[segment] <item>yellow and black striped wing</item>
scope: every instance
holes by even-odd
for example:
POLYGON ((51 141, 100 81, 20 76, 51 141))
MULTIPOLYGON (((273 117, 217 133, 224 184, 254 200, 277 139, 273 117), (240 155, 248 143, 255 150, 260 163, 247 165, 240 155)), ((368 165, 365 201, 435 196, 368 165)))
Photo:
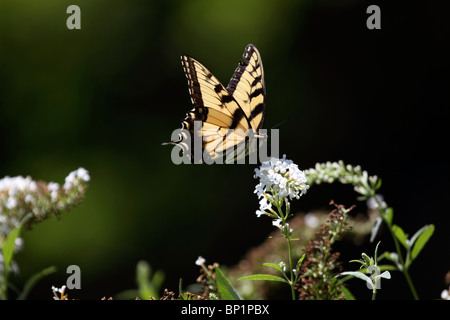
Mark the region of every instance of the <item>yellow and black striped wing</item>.
POLYGON ((190 144, 197 139, 202 141, 202 153, 207 155, 213 160, 223 156, 230 152, 234 152, 234 159, 245 157, 248 151, 246 144, 248 140, 248 130, 252 129, 256 132, 261 127, 264 116, 264 101, 265 97, 264 80, 261 61, 258 51, 254 46, 250 45, 245 50, 243 58, 235 72, 227 88, 203 65, 195 59, 186 55, 181 56, 182 65, 188 82, 188 86, 193 108, 182 122, 182 128, 189 130, 190 138, 188 144, 186 137, 180 136, 180 140, 171 142, 181 146, 184 152, 190 155, 192 163, 194 161, 193 148, 190 144), (202 125, 200 131, 194 128, 195 121, 201 121, 202 125))
POLYGON ((255 46, 250 43, 245 49, 242 60, 236 70, 227 87, 227 91, 233 96, 245 113, 252 127, 256 132, 262 128, 265 114, 265 106, 266 92, 262 60, 259 52, 255 46))

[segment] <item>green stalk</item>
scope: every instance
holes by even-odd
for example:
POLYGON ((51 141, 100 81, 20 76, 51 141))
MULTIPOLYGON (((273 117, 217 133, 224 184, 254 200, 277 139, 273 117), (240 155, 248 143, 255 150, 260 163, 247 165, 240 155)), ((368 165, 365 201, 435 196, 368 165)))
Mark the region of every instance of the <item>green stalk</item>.
POLYGON ((291 276, 290 282, 291 290, 292 300, 296 300, 295 291, 294 286, 295 288, 293 269, 292 257, 292 253, 291 242, 290 237, 287 237, 288 244, 289 258, 290 278, 291 276))
POLYGON ((284 230, 283 234, 286 239, 288 243, 289 266, 290 274, 290 279, 289 284, 291 288, 291 292, 292 300, 296 300, 295 291, 295 285, 293 269, 292 252, 292 248, 289 229, 287 226, 287 218, 289 217, 290 211, 290 206, 289 202, 286 197, 285 199, 286 209, 286 214, 283 213, 281 200, 277 202, 277 207, 283 226, 282 230, 284 230))
POLYGON ((1 283, 0 286, 0 290, 1 300, 5 300, 9 299, 7 297, 7 283, 6 274, 4 278, 4 283, 1 283))
POLYGON ((399 262, 400 262, 402 266, 402 270, 400 270, 404 275, 406 279, 415 300, 419 300, 419 297, 416 291, 413 283, 411 279, 404 260, 403 257, 397 237, 396 237, 392 228, 392 224, 387 221, 385 212, 382 208, 381 204, 378 199, 375 195, 375 193, 373 190, 369 190, 371 194, 371 195, 376 202, 378 206, 378 210, 384 222, 386 223, 393 239, 397 254, 399 258, 399 262))

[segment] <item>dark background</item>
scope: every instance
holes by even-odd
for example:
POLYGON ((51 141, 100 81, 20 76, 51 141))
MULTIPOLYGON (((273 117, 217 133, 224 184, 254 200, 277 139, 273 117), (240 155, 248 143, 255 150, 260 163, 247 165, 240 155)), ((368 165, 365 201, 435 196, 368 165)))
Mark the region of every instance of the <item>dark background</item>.
MULTIPOLYGON (((90 171, 91 181, 84 203, 58 220, 47 221, 24 233, 25 245, 17 260, 21 269, 20 277, 13 280, 19 286, 32 274, 50 265, 58 265, 58 272, 40 282, 30 298, 51 299, 51 285, 62 286, 67 278, 66 266, 78 264, 82 272, 82 290, 69 292, 71 298, 98 299, 133 287, 136 262, 144 258, 155 269, 165 270, 165 287, 177 291, 180 276, 186 284, 194 282, 199 272, 194 263, 198 256, 230 266, 238 262, 248 249, 262 242, 273 229, 269 220, 256 219, 258 201, 254 193, 253 165, 174 165, 170 158, 171 148, 162 146, 191 107, 186 82, 178 57, 184 52, 200 60, 226 85, 248 43, 256 44, 263 58, 267 90, 266 129, 290 118, 280 129, 280 152, 306 170, 317 162, 345 160, 383 178, 381 192, 395 213, 394 222, 411 234, 426 224, 436 224, 436 232, 410 271, 421 298, 436 299, 445 287, 444 275, 450 268, 448 253, 448 191, 447 127, 449 112, 449 35, 448 12, 432 2, 306 1, 76 1, 7 1, 0 2, 0 176, 31 175, 34 179, 63 183, 65 175, 81 166, 90 171), (68 30, 66 8, 73 3, 81 7, 82 30, 68 30), (381 30, 368 30, 366 9, 372 3, 381 7, 381 30)), ((315 186, 300 200, 293 203, 293 210, 305 212, 327 206, 330 199, 346 205, 358 204, 357 211, 365 211, 365 204, 356 202, 356 195, 348 185, 315 186)), ((395 273, 392 280, 383 282, 383 290, 376 298, 410 299, 411 295, 401 274, 395 273)), ((367 242, 359 247, 341 247, 343 261, 359 258, 361 252, 373 253, 374 245, 367 242)), ((392 240, 386 232, 381 238, 383 250, 394 250, 392 240)), ((359 297, 370 298, 364 288, 359 297)))

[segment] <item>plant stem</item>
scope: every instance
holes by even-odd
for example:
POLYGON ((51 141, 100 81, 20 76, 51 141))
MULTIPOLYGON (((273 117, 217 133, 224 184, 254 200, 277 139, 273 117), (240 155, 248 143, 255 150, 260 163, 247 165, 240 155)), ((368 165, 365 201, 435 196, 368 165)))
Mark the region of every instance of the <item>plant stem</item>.
POLYGON ((295 292, 294 287, 295 286, 294 279, 293 269, 292 256, 291 240, 289 236, 287 238, 288 243, 289 259, 290 278, 290 282, 291 290, 292 300, 296 300, 295 292))
POLYGON ((407 269, 406 268, 403 272, 408 283, 410 287, 410 288, 415 300, 419 300, 419 297, 416 291, 407 269))
POLYGON ((291 288, 291 292, 292 300, 296 300, 295 289, 295 284, 293 268, 292 253, 292 248, 290 236, 291 232, 290 231, 288 223, 287 225, 287 220, 290 214, 290 207, 289 203, 286 198, 285 200, 286 208, 286 214, 283 213, 281 200, 280 202, 279 200, 277 207, 283 226, 281 230, 288 243, 289 266, 290 274, 290 279, 289 284, 291 288))
POLYGON ((389 223, 386 218, 386 213, 377 197, 375 196, 375 192, 371 189, 371 194, 373 198, 376 201, 378 208, 377 208, 383 220, 386 224, 387 225, 393 239, 396 250, 399 260, 399 261, 402 266, 401 270, 400 270, 404 275, 406 279, 415 300, 419 300, 419 298, 406 266, 400 247, 397 237, 396 237, 392 228, 392 223, 389 223))
POLYGON ((7 295, 8 286, 7 283, 7 272, 5 272, 3 280, 3 283, 0 283, 0 300, 8 300, 7 295))

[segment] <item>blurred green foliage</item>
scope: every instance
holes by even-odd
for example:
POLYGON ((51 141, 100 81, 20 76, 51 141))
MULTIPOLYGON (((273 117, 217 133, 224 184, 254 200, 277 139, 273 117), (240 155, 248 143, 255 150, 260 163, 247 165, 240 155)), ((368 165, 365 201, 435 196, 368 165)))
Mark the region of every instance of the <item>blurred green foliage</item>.
MULTIPOLYGON (((395 45, 404 28, 394 22, 383 24, 383 28, 395 30, 382 39, 365 28, 365 4, 357 1, 271 1, 267 0, 227 1, 116 1, 76 1, 81 9, 81 30, 68 30, 66 8, 74 2, 58 0, 41 1, 1 0, 0 8, 0 176, 30 175, 34 178, 62 183, 66 172, 81 166, 90 171, 91 180, 85 203, 72 212, 63 215, 61 220, 48 221, 25 233, 25 248, 17 257, 24 278, 50 265, 58 265, 59 271, 30 296, 51 298, 51 285, 60 286, 66 281, 65 267, 72 264, 80 265, 82 273, 82 291, 70 293, 71 298, 97 298, 114 294, 133 285, 135 262, 145 258, 154 268, 164 270, 170 287, 176 289, 178 278, 195 281, 197 269, 193 262, 200 253, 222 263, 234 263, 249 247, 262 241, 271 228, 254 219, 258 201, 254 195, 253 166, 174 166, 170 160, 170 147, 162 147, 191 106, 179 56, 184 52, 203 62, 225 85, 231 76, 247 43, 255 43, 263 56, 268 96, 266 129, 289 118, 281 134, 281 151, 305 169, 316 162, 341 159, 364 165, 371 171, 389 177, 390 172, 381 171, 404 161, 413 151, 412 144, 405 143, 398 149, 396 142, 402 141, 410 127, 400 120, 404 113, 385 115, 389 108, 383 105, 375 115, 372 109, 386 102, 391 93, 403 112, 401 99, 411 86, 392 88, 383 84, 391 67, 390 58, 400 58, 411 49, 409 38, 395 45), (376 138, 385 148, 376 155, 366 142, 376 138), (381 138, 372 128, 376 125, 384 129, 381 138), (389 159, 385 158, 389 152, 397 152, 389 159)), ((307 210, 308 206, 325 205, 332 196, 328 193, 303 207, 293 208, 307 210)), ((398 59, 396 67, 399 72, 409 70, 409 64, 398 59)), ((406 115, 409 120, 418 121, 415 105, 406 115)), ((395 72, 391 83, 397 83, 403 79, 395 72)), ((399 186, 386 184, 386 192, 399 186)))

